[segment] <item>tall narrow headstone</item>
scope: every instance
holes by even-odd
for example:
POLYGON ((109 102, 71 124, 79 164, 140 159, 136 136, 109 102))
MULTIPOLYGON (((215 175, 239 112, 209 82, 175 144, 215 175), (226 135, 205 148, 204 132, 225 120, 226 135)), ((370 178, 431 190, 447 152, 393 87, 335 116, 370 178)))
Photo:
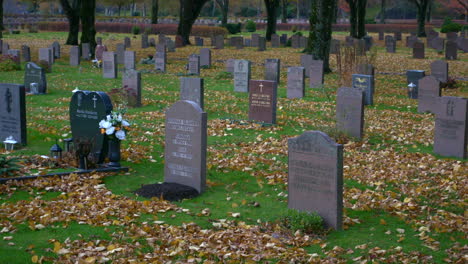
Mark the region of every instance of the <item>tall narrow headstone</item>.
POLYGON ((425 75, 425 71, 419 70, 408 70, 407 73, 408 94, 408 97, 412 99, 417 99, 418 97, 418 87, 419 79, 423 78, 425 75))
POLYGON ((339 40, 333 39, 331 40, 330 49, 330 54, 338 54, 340 52, 341 46, 341 42, 339 40))
POLYGON ((61 56, 61 49, 60 45, 56 40, 55 43, 54 41, 52 45, 53 51, 53 55, 55 59, 59 59, 61 56))
POLYGON ((309 70, 313 60, 313 55, 307 54, 303 54, 302 56, 301 54, 300 60, 301 66, 304 67, 305 71, 305 77, 309 78, 310 76, 310 70, 309 70))
POLYGON ((312 60, 312 61, 308 69, 306 67, 306 71, 309 71, 309 77, 310 75, 309 84, 310 88, 316 88, 322 85, 323 85, 324 81, 323 62, 322 60, 312 60))
POLYGON ((396 51, 396 40, 391 36, 386 36, 385 39, 385 43, 387 52, 390 53, 395 53, 396 51))
POLYGON ((287 80, 287 98, 291 99, 294 98, 300 98, 304 97, 305 91, 305 68, 303 67, 289 67, 288 69, 287 80))
POLYGON ((155 70, 162 71, 160 72, 165 72, 166 70, 166 64, 167 58, 166 49, 166 45, 164 44, 157 44, 156 48, 155 63, 155 70))
POLYGON ((144 48, 148 48, 148 35, 146 34, 142 34, 141 37, 141 48, 146 49, 144 48))
POLYGON ((249 86, 251 75, 251 65, 250 61, 246 60, 235 60, 234 63, 234 91, 239 92, 249 92, 249 86))
POLYGON ((30 47, 26 45, 22 45, 21 48, 21 52, 23 59, 24 62, 30 62, 31 60, 31 58, 30 47))
POLYGON ((115 52, 104 52, 103 55, 103 77, 106 78, 113 78, 111 79, 117 78, 117 61, 116 63, 117 57, 115 52))
POLYGON ((266 38, 264 37, 259 37, 258 40, 258 49, 256 50, 261 51, 265 51, 266 49, 266 38))
POLYGON ((32 62, 28 62, 25 67, 24 83, 25 91, 27 92, 43 94, 47 93, 47 84, 45 70, 34 63, 32 62), (31 90, 31 84, 34 82, 37 88, 37 91, 35 91, 31 90))
POLYGON ((190 75, 200 75, 200 56, 196 54, 193 54, 189 56, 188 71, 190 75))
POLYGON ((372 75, 354 74, 352 76, 352 84, 353 88, 356 88, 363 91, 364 93, 364 104, 367 105, 373 105, 374 85, 374 79, 372 75))
POLYGON ((125 51, 125 47, 124 43, 118 43, 116 47, 117 64, 124 64, 125 60, 124 55, 125 51))
POLYGON ((338 88, 336 103, 336 115, 337 129, 341 131, 350 136, 360 139, 362 139, 363 134, 364 120, 364 92, 359 89, 354 89, 346 87, 338 88))
POLYGON ((96 40, 96 44, 98 45, 102 45, 102 37, 97 37, 96 40))
MULTIPOLYGON (((69 54, 70 64, 72 66, 76 66, 80 65, 80 59, 79 46, 71 46, 70 49, 70 56, 69 54)), ((97 48, 96 50, 96 56, 97 54, 97 48)))
POLYGON ((442 60, 437 60, 431 63, 431 75, 438 79, 441 83, 447 83, 448 81, 448 63, 442 60))
POLYGON ((179 101, 174 104, 166 111, 165 132, 165 155, 164 182, 177 183, 195 188, 199 193, 203 192, 206 186, 206 160, 207 138, 207 114, 195 103, 191 101, 179 101))
POLYGON ((279 48, 280 46, 280 36, 276 34, 272 34, 271 37, 271 47, 274 48, 279 48))
POLYGON ((125 51, 124 54, 124 69, 127 70, 131 70, 129 69, 135 70, 136 68, 135 63, 136 65, 136 52, 134 51, 125 51))
POLYGON ((91 55, 90 44, 88 43, 82 43, 82 54, 81 52, 82 59, 86 60, 90 60, 91 59, 91 55))
POLYGON ((418 85, 419 89, 418 90, 418 112, 420 113, 429 112, 434 113, 436 109, 435 108, 438 99, 441 95, 441 88, 440 81, 435 78, 436 77, 431 76, 427 76, 420 79, 418 85))
POLYGON ((7 54, 9 49, 9 44, 5 42, 3 42, 1 47, 2 53, 3 54, 7 54))
POLYGON ((256 34, 252 34, 251 36, 252 42, 251 40, 252 47, 258 47, 259 43, 259 39, 260 35, 255 33, 256 34))
POLYGON ((180 80, 180 100, 185 100, 192 101, 199 105, 202 110, 204 107, 204 82, 203 78, 195 78, 181 77, 180 80))
POLYGON ((126 90, 128 97, 128 105, 131 107, 141 107, 142 103, 142 97, 141 78, 141 74, 140 72, 133 69, 126 69, 123 74, 123 80, 122 78, 123 86, 126 90))
POLYGON ((211 50, 208 48, 202 48, 200 51, 200 66, 211 67, 211 50))
POLYGON ((300 36, 298 35, 293 35, 291 38, 291 47, 294 48, 300 48, 300 36))
POLYGON ((26 122, 26 111, 25 90, 23 85, 3 83, 0 83, 0 142, 4 141, 10 136, 21 145, 26 145, 27 141, 26 122))
POLYGON ((131 39, 129 37, 125 37, 124 40, 124 44, 126 48, 130 48, 131 46, 131 39))
POLYGON ((95 58, 100 61, 102 61, 103 57, 103 53, 107 51, 107 47, 102 45, 98 45, 96 48, 95 53, 95 58))
POLYGON ((280 59, 266 59, 265 64, 265 80, 269 80, 277 82, 279 85, 280 77, 280 59))
POLYGON ((343 145, 336 143, 324 133, 319 131, 306 131, 300 136, 288 139, 288 207, 302 211, 313 212, 317 212, 324 220, 326 226, 338 230, 342 230, 343 192, 343 145))
POLYGON ((219 35, 215 37, 215 49, 224 49, 224 37, 223 35, 219 35))
POLYGON ((277 95, 277 82, 273 81, 263 80, 251 80, 249 87, 249 120, 262 122, 272 124, 276 124, 276 117, 277 95))

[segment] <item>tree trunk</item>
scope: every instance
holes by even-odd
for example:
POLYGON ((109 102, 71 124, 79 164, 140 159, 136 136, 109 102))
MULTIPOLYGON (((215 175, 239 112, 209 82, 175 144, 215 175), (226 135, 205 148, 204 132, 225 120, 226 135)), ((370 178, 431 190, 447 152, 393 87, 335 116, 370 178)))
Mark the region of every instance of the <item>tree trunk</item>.
POLYGON ((222 16, 222 25, 226 25, 227 23, 228 18, 229 4, 229 0, 216 0, 216 2, 221 10, 222 16))
POLYGON ((269 41, 271 40, 271 35, 276 33, 276 25, 277 9, 279 6, 279 0, 264 0, 266 9, 267 11, 267 25, 266 36, 266 40, 269 41))
POLYGON ((425 19, 427 11, 428 3, 429 5, 429 0, 416 0, 414 1, 417 7, 417 13, 418 27, 418 31, 417 33, 418 37, 426 37, 425 28, 425 19))
POLYGON ((2 30, 4 29, 3 22, 3 0, 0 0, 0 39, 4 38, 3 37, 3 35, 2 30))
POLYGON ((357 29, 356 24, 357 26, 357 11, 356 2, 355 4, 354 0, 346 0, 349 6, 350 10, 350 36, 354 38, 358 37, 357 36, 357 29))
POLYGON ((80 23, 80 14, 81 0, 72 0, 71 6, 69 0, 60 0, 60 2, 69 22, 69 30, 67 39, 65 44, 68 45, 78 45, 78 39, 80 23))
POLYGON ((287 23, 287 2, 288 4, 287 0, 281 0, 282 2, 282 18, 281 23, 287 23))
POLYGON ((179 19, 180 19, 177 31, 177 34, 182 37, 183 45, 189 45, 190 43, 189 38, 190 34, 193 24, 199 15, 204 5, 209 0, 180 0, 180 12, 179 19))
POLYGON ((311 2, 311 14, 309 20, 310 26, 308 42, 305 52, 312 55, 315 60, 323 60, 323 69, 325 73, 331 72, 329 61, 330 46, 332 37, 332 26, 334 18, 334 13, 337 6, 337 0, 315 0, 311 2))
POLYGON ((90 52, 93 58, 94 56, 94 52, 96 45, 95 34, 96 36, 95 23, 95 16, 96 0, 86 0, 82 2, 81 9, 81 15, 80 15, 82 23, 82 27, 81 44, 86 43, 90 43, 90 52))
POLYGON ((118 5, 118 15, 120 18, 121 14, 121 10, 122 6, 120 5, 118 5))
POLYGON ((432 12, 433 4, 433 0, 429 0, 428 7, 427 6, 426 22, 430 22, 431 20, 432 12))
POLYGON ((380 18, 380 22, 381 24, 385 24, 385 20, 386 4, 386 0, 381 0, 381 5, 380 18))
POLYGON ((152 0, 151 11, 151 23, 154 24, 158 24, 158 15, 159 5, 158 1, 160 0, 152 0))
POLYGON ((357 38, 359 39, 363 38, 366 34, 365 24, 366 8, 367 4, 367 0, 358 0, 358 5, 357 12, 358 16, 357 17, 358 21, 357 28, 357 38))

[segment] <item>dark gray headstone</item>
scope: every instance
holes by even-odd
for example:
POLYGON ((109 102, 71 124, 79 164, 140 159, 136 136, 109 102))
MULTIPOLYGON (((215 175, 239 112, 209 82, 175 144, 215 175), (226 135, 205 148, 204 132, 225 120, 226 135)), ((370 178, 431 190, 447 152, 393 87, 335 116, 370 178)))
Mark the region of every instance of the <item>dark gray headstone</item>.
POLYGON ((26 121, 25 90, 23 85, 14 84, 0 83, 0 142, 3 142, 8 137, 12 136, 19 144, 26 145, 27 141, 26 121))
POLYGON ((219 35, 215 37, 215 49, 224 49, 224 37, 223 35, 219 35))
POLYGON ((135 70, 136 68, 135 63, 136 65, 136 52, 134 51, 125 51, 124 54, 124 69, 127 70, 131 69, 135 70))
POLYGON ((459 37, 458 36, 457 32, 449 32, 447 33, 446 34, 447 40, 450 41, 457 41, 455 40, 459 37))
POLYGON ((287 98, 291 99, 294 98, 300 98, 304 97, 305 91, 305 68, 303 67, 290 67, 288 68, 287 79, 287 98))
POLYGON ((420 113, 429 112, 434 113, 436 109, 434 108, 437 104, 437 100, 441 95, 441 85, 439 80, 432 76, 427 76, 420 79, 418 85, 418 112, 420 113))
POLYGON ((256 121, 260 121, 265 123, 274 124, 276 123, 276 116, 277 94, 277 82, 273 81, 263 80, 250 80, 249 89, 249 120, 256 121))
POLYGON ((388 53, 395 53, 396 51, 396 42, 395 38, 389 35, 387 36, 385 36, 385 41, 386 49, 388 53))
POLYGON ((118 43, 116 47, 117 64, 124 64, 124 59, 125 47, 124 43, 118 43))
POLYGON ((439 37, 434 37, 430 42, 431 47, 439 52, 443 52, 444 50, 445 45, 445 41, 444 39, 439 37))
POLYGON ((265 80, 269 80, 277 82, 279 85, 280 77, 280 59, 266 59, 265 62, 265 80))
POLYGON ((339 40, 333 39, 331 41, 330 50, 330 54, 338 54, 340 51, 341 46, 341 42, 339 40))
POLYGON ((261 51, 265 51, 266 49, 266 38, 264 37, 259 37, 258 40, 258 49, 256 50, 261 51))
POLYGON ((337 129, 345 133, 350 136, 360 139, 362 139, 363 134, 364 120, 364 92, 359 89, 354 89, 346 87, 338 88, 336 103, 336 115, 337 129))
POLYGON ((165 134, 165 158, 164 181, 167 182, 177 183, 195 188, 198 192, 202 193, 206 186, 206 160, 207 138, 207 114, 195 103, 191 101, 179 101, 174 104, 166 111, 165 134))
POLYGON ((234 66, 235 60, 233 59, 229 59, 227 60, 226 61, 226 72, 230 72, 230 73, 234 74, 234 66))
POLYGON ((22 57, 24 62, 30 62, 31 60, 31 56, 30 47, 26 45, 22 45, 21 47, 21 51, 22 57))
POLYGON ((305 48, 307 45, 308 38, 304 36, 300 36, 299 41, 299 47, 301 48, 305 48))
POLYGON ((200 51, 200 66, 211 67, 211 50, 208 48, 202 48, 200 51))
POLYGON ((373 65, 372 64, 364 63, 362 64, 358 64, 357 67, 357 74, 371 75, 374 76, 375 74, 375 69, 373 65))
POLYGON ((252 34, 251 37, 252 43, 251 41, 252 47, 258 47, 259 43, 259 39, 260 35, 255 33, 256 34, 252 34))
POLYGON ((107 152, 107 142, 106 135, 101 133, 99 127, 99 122, 104 119, 109 115, 113 108, 109 96, 103 92, 78 91, 73 94, 69 107, 70 119, 70 124, 73 138, 75 142, 84 140, 92 142, 92 146, 93 148, 90 155, 99 163, 103 162, 107 152))
POLYGON ((250 61, 246 60, 235 60, 234 63, 234 91, 239 92, 249 92, 249 86, 251 75, 251 65, 250 61))
POLYGON ((96 40, 96 44, 98 45, 102 45, 102 38, 101 37, 97 37, 96 40))
POLYGON ((367 105, 373 105, 374 85, 374 77, 373 75, 353 74, 352 77, 352 84, 353 88, 356 88, 363 91, 364 93, 364 104, 367 105))
POLYGON ((204 107, 204 80, 201 78, 193 78, 181 77, 180 80, 180 100, 183 100, 192 101, 199 105, 202 110, 204 107))
POLYGON ((98 60, 102 61, 103 57, 103 53, 107 51, 107 47, 102 45, 98 45, 96 48, 95 53, 95 58, 98 60))
POLYGON ((103 70, 103 77, 106 78, 113 78, 111 79, 117 78, 117 61, 116 63, 117 57, 115 52, 104 52, 103 55, 103 60, 102 64, 103 70))
POLYGON ((271 37, 271 47, 274 48, 279 48, 280 46, 280 36, 276 34, 272 34, 271 37))
POLYGON ((322 85, 323 85, 324 81, 323 62, 322 60, 312 60, 312 61, 308 69, 306 67, 306 71, 309 71, 309 77, 310 75, 309 83, 309 87, 312 88, 316 88, 322 85))
POLYGON ((397 41, 401 41, 402 39, 402 33, 400 32, 395 32, 394 35, 395 40, 397 41))
POLYGON ((131 39, 129 37, 125 37, 124 40, 124 44, 126 48, 130 48, 131 46, 131 39))
POLYGON ((365 50, 368 51, 370 50, 373 44, 373 38, 370 36, 367 35, 363 37, 363 39, 365 43, 365 50))
POLYGON ((189 74, 192 75, 200 75, 200 56, 196 54, 193 54, 189 56, 188 71, 189 74))
POLYGON ((196 46, 204 46, 204 42, 203 38, 199 37, 197 37, 195 38, 196 46))
POLYGON ((458 48, 464 52, 468 52, 468 39, 466 38, 459 38, 459 40, 457 42, 458 48))
POLYGON ((141 107, 142 103, 142 97, 141 78, 141 74, 140 72, 133 69, 126 69, 123 74, 123 78, 122 80, 123 86, 126 90, 128 95, 128 105, 131 107, 141 107))
POLYGON ((310 76, 310 67, 312 63, 313 59, 313 55, 307 54, 303 54, 302 56, 301 54, 300 60, 301 66, 304 67, 305 71, 305 75, 308 79, 310 76))
POLYGON ((53 61, 53 54, 52 49, 48 48, 40 48, 39 51, 39 61, 44 61, 48 63, 49 67, 52 67, 53 61))
POLYGON ((166 65, 167 59, 166 46, 163 44, 158 44, 157 47, 155 57, 155 70, 160 70, 158 71, 165 72, 166 70, 166 65))
MULTIPOLYGON (((72 66, 76 66, 80 65, 80 59, 79 46, 71 46, 70 49, 70 56, 69 54, 70 64, 72 66)), ((99 50, 97 48, 96 50, 96 56, 98 55, 97 51, 99 50)), ((101 58, 102 60, 102 57, 101 58)))
POLYGON ((438 79, 439 81, 443 83, 447 83, 448 81, 448 63, 442 60, 438 60, 431 63, 431 75, 438 79))
POLYGON ((336 143, 324 133, 319 131, 307 131, 298 137, 288 139, 288 207, 302 211, 313 212, 317 212, 324 220, 326 226, 338 230, 342 230, 343 192, 343 145, 336 143))
POLYGON ((91 59, 91 55, 90 44, 88 43, 82 43, 82 54, 81 52, 82 59, 86 60, 90 60, 91 59))
POLYGON ((45 70, 40 67, 34 63, 32 62, 28 62, 25 67, 24 83, 25 91, 28 92, 35 92, 30 89, 31 87, 31 83, 36 83, 37 85, 37 93, 43 94, 47 93, 47 84, 45 70))
POLYGON ((280 44, 284 46, 287 44, 288 38, 287 34, 282 34, 280 38, 280 44))
POLYGON ((419 79, 423 78, 425 75, 425 71, 419 70, 408 70, 407 73, 408 93, 408 97, 412 99, 417 99, 418 97, 418 87, 419 79))
POLYGON ((141 48, 146 49, 144 48, 148 48, 148 35, 146 34, 142 34, 141 37, 141 48))
POLYGON ((424 43, 420 41, 418 41, 413 44, 413 58, 418 59, 424 59, 425 57, 425 50, 424 43))
POLYGON ((447 41, 446 45, 445 56, 446 60, 457 60, 458 45, 457 44, 455 41, 447 41))
POLYGON ((468 108, 468 101, 466 98, 454 97, 444 97, 439 98, 436 114, 434 137, 434 153, 444 156, 451 156, 463 159, 467 158, 466 152, 467 146, 467 123, 468 118, 467 114, 468 108))
POLYGON ((59 59, 61 56, 61 49, 60 44, 56 41, 54 42, 53 42, 52 46, 51 46, 53 50, 53 55, 55 59, 59 59))

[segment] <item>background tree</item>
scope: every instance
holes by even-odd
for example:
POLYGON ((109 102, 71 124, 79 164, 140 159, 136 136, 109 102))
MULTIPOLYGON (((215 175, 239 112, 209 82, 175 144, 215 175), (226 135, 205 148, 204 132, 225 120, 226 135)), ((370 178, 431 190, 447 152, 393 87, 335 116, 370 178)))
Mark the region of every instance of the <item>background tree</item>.
POLYGON ((381 24, 385 24, 385 15, 386 9, 385 11, 386 7, 386 0, 381 0, 381 4, 380 17, 380 22, 381 24))
POLYGON ((218 5, 221 11, 222 17, 222 25, 226 25, 227 23, 228 18, 229 4, 229 0, 216 0, 216 2, 218 5))
POLYGON ((417 32, 418 37, 426 37, 425 26, 425 20, 427 12, 427 10, 430 0, 408 0, 411 2, 415 4, 417 8, 417 19, 418 23, 417 32))
POLYGON ((271 35, 276 33, 276 24, 277 12, 279 5, 279 0, 264 0, 266 9, 267 11, 267 25, 266 38, 269 42, 271 39, 271 35))
POLYGON ((309 20, 310 25, 309 36, 305 52, 312 55, 315 60, 323 60, 324 72, 331 72, 329 64, 329 59, 330 47, 332 36, 332 26, 334 18, 334 13, 337 6, 337 0, 311 0, 311 14, 309 20))
POLYGON ((81 0, 60 0, 60 2, 69 22, 69 30, 67 39, 65 44, 70 45, 78 45, 78 37, 80 26, 80 16, 81 0))
POLYGON ((366 35, 365 26, 365 22, 366 10, 367 0, 346 0, 349 6, 350 12, 350 35, 354 38, 360 39, 366 35))
POLYGON ((89 43, 90 45, 91 54, 94 56, 94 52, 96 44, 95 35, 96 35, 95 24, 95 16, 96 0, 83 0, 82 3, 80 13, 80 17, 82 24, 81 44, 85 43, 89 43))
POLYGON ((151 5, 151 23, 154 24, 158 24, 158 18, 159 4, 159 0, 152 0, 151 5))
POLYGON ((288 0, 281 0, 281 23, 287 23, 287 12, 288 0))
POLYGON ((179 25, 178 24, 177 34, 181 36, 183 41, 183 45, 187 45, 190 44, 189 38, 192 27, 195 21, 199 17, 200 12, 204 5, 209 0, 180 0, 179 25))
POLYGON ((2 31, 4 30, 3 21, 3 2, 5 1, 1 0, 0 1, 0 39, 3 38, 3 34, 2 31))

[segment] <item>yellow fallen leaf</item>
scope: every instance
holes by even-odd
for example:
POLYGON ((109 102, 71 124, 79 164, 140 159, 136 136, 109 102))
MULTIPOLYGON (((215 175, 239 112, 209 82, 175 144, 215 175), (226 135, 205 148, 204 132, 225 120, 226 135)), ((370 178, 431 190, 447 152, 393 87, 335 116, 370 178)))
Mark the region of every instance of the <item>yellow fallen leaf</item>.
POLYGON ((33 263, 37 263, 39 259, 40 258, 36 255, 34 255, 31 259, 31 260, 33 263))

